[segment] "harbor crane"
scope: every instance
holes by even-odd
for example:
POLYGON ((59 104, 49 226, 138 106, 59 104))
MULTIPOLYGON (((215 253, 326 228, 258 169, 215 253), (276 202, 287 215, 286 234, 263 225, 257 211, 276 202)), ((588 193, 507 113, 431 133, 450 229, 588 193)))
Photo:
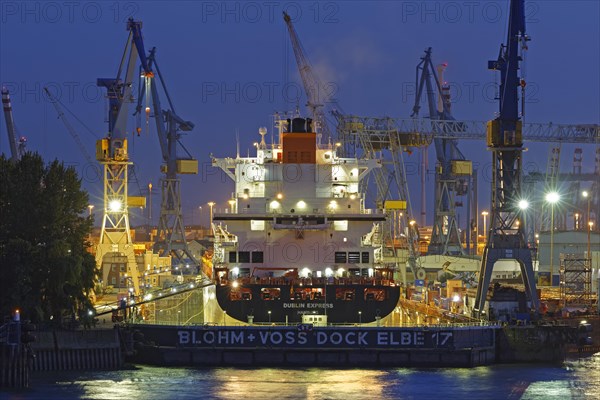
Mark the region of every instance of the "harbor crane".
MULTIPOLYGON (((453 120, 434 120, 423 118, 408 118, 374 117, 351 115, 337 115, 339 135, 347 141, 350 146, 358 146, 364 135, 368 139, 381 144, 389 143, 391 139, 389 134, 398 135, 403 146, 414 147, 430 145, 435 137, 442 139, 473 140, 487 140, 487 122, 481 121, 453 120), (385 126, 382 126, 381 121, 385 121, 385 126)), ((600 125, 594 124, 566 124, 522 123, 522 141, 528 142, 567 143, 594 144, 600 143, 600 125)))
POLYGON ((83 144, 78 134, 74 128, 67 119, 58 99, 54 97, 48 89, 49 88, 44 87, 44 90, 48 97, 48 98, 55 108, 57 112, 59 117, 67 129, 68 132, 73 139, 77 145, 82 154, 88 163, 91 164, 94 162, 92 157, 87 150, 83 144))
MULTIPOLYGON (((133 164, 129 158, 127 140, 127 122, 129 107, 132 96, 132 86, 136 68, 136 60, 139 54, 146 54, 141 39, 141 22, 137 22, 130 19, 127 24, 127 29, 129 33, 124 52, 115 78, 101 78, 97 79, 97 85, 106 89, 108 101, 108 132, 106 137, 97 141, 96 146, 96 158, 104 167, 104 209, 101 233, 96 252, 96 260, 97 264, 103 272, 102 276, 103 282, 107 282, 110 268, 102 268, 104 263, 114 264, 119 263, 126 263, 127 276, 134 285, 130 289, 135 297, 140 294, 140 278, 135 257, 129 222, 128 207, 134 205, 133 199, 128 194, 128 167, 133 164)), ((145 57, 140 57, 142 63, 146 62, 145 57)))
POLYGON ((186 241, 181 206, 180 181, 178 174, 198 174, 198 161, 194 159, 181 142, 181 132, 190 132, 195 125, 191 122, 183 119, 177 114, 156 59, 156 48, 152 48, 148 56, 140 54, 142 60, 142 77, 154 76, 153 68, 155 70, 169 106, 166 110, 162 108, 156 79, 151 79, 149 83, 141 87, 141 94, 138 98, 136 113, 140 117, 142 113, 142 100, 146 99, 146 115, 150 113, 149 104, 151 99, 154 110, 154 118, 162 156, 164 164, 160 167, 165 176, 161 180, 161 209, 157 237, 154 248, 159 254, 171 255, 179 268, 184 268, 189 271, 190 263, 198 273, 203 273, 199 263, 189 249, 186 241), (177 153, 178 146, 184 150, 187 157, 179 157, 177 153))
MULTIPOLYGON (((146 82, 139 98, 146 97, 146 105, 145 112, 148 119, 151 113, 150 98, 153 106, 163 158, 166 163, 161 169, 167 176, 161 181, 162 185, 161 217, 159 227, 159 238, 154 248, 165 255, 175 256, 178 263, 175 269, 179 269, 182 263, 198 268, 198 263, 188 250, 182 220, 178 173, 197 173, 197 162, 188 153, 189 159, 177 158, 176 148, 179 137, 178 130, 187 131, 193 129, 193 124, 180 118, 175 112, 154 57, 155 49, 151 51, 147 57, 141 30, 142 23, 129 18, 127 25, 129 35, 117 74, 117 78, 98 79, 98 86, 106 88, 109 101, 109 130, 108 137, 97 142, 97 159, 105 165, 105 186, 104 197, 105 211, 97 260, 100 264, 104 255, 118 249, 118 254, 127 258, 127 273, 134 285, 133 289, 135 296, 139 294, 139 278, 130 233, 127 206, 145 206, 145 198, 128 196, 127 187, 127 167, 132 164, 129 160, 127 149, 126 127, 129 105, 133 98, 132 90, 136 67, 136 59, 140 61, 141 75, 146 82), (164 112, 160 104, 153 66, 155 67, 164 90, 169 101, 170 109, 164 112), (120 76, 125 69, 123 80, 120 76)), ((141 112, 139 99, 136 113, 141 112)))
MULTIPOLYGON (((431 238, 428 249, 428 254, 439 255, 464 255, 464 249, 461 242, 456 213, 456 196, 469 193, 464 184, 465 179, 469 181, 467 187, 471 186, 472 167, 470 161, 465 161, 465 157, 459 149, 457 140, 438 138, 435 131, 432 131, 437 160, 435 177, 434 202, 434 218, 431 238)), ((429 110, 429 120, 455 120, 451 113, 449 94, 444 93, 449 89, 444 90, 431 59, 431 48, 428 48, 417 67, 416 80, 417 93, 411 117, 419 116, 421 97, 426 87, 427 102, 429 110), (435 97, 435 89, 439 95, 442 110, 438 109, 435 97)), ((467 206, 467 214, 470 210, 470 200, 467 206)), ((423 177, 426 171, 422 171, 423 177)), ((467 215, 467 221, 471 217, 467 215)))
POLYGON ((295 29, 293 25, 291 17, 285 12, 283 12, 283 17, 289 32, 290 38, 296 61, 307 99, 307 106, 317 127, 317 133, 321 133, 327 139, 331 138, 330 131, 325 117, 324 108, 325 104, 332 100, 328 96, 327 90, 313 69, 295 29))
POLYGON ((8 138, 11 155, 11 159, 14 163, 22 157, 25 152, 25 148, 27 140, 23 135, 17 141, 17 135, 12 110, 12 106, 8 89, 3 87, 1 91, 4 117, 7 129, 8 138))
POLYGON ((494 265, 499 259, 514 259, 519 263, 525 290, 534 310, 539 312, 539 300, 537 294, 531 253, 525 237, 526 223, 524 216, 529 203, 523 195, 522 185, 522 165, 523 141, 521 116, 519 112, 519 89, 522 89, 521 102, 524 102, 525 79, 519 78, 519 66, 522 59, 521 53, 527 49, 527 40, 524 7, 524 0, 511 0, 507 40, 501 47, 498 59, 488 62, 488 69, 500 71, 501 75, 499 95, 499 116, 487 123, 487 145, 492 154, 491 213, 488 240, 484 250, 479 276, 474 308, 474 317, 483 317, 484 307, 494 265))

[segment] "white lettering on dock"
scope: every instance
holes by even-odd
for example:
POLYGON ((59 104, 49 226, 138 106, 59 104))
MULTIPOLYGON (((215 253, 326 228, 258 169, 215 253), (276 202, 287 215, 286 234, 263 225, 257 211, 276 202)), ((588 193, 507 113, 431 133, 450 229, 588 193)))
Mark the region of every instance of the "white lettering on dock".
POLYGON ((315 330, 308 331, 297 329, 267 330, 261 329, 241 330, 235 329, 200 329, 178 330, 177 335, 178 345, 189 346, 241 346, 245 345, 272 346, 278 347, 285 346, 365 347, 374 346, 407 348, 448 346, 452 344, 453 338, 453 331, 389 330, 354 329, 350 330, 341 329, 315 330))
POLYGON ((377 345, 389 345, 412 346, 410 345, 423 346, 425 343, 425 337, 424 332, 418 331, 410 331, 396 332, 382 331, 377 333, 377 345))

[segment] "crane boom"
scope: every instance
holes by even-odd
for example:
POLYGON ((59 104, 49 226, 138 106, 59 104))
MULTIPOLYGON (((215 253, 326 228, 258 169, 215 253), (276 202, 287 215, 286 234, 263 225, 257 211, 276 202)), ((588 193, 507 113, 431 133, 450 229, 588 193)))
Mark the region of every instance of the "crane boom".
POLYGON ((54 106, 58 114, 58 117, 61 119, 67 130, 79 148, 82 154, 85 158, 87 162, 91 164, 94 162, 93 159, 81 141, 79 136, 76 131, 70 123, 66 117, 62 108, 59 103, 58 99, 55 98, 48 89, 49 88, 44 87, 44 91, 45 91, 49 99, 54 106))
POLYGON ((288 29, 298 69, 300 74, 307 99, 306 105, 309 109, 316 124, 319 133, 321 133, 326 137, 331 137, 323 109, 325 103, 329 101, 325 88, 314 71, 292 23, 291 17, 285 12, 283 12, 283 17, 288 29))
MULTIPOLYGON (((423 118, 394 118, 386 117, 378 118, 350 115, 338 116, 338 130, 343 134, 349 136, 355 135, 360 131, 374 132, 380 130, 375 121, 385 119, 387 130, 391 125, 397 134, 413 142, 417 139, 424 144, 429 144, 433 141, 434 137, 442 139, 477 140, 487 140, 487 122, 480 121, 450 120, 434 120, 423 118)), ((523 141, 530 142, 571 143, 594 144, 600 143, 600 124, 579 124, 523 123, 523 141)))

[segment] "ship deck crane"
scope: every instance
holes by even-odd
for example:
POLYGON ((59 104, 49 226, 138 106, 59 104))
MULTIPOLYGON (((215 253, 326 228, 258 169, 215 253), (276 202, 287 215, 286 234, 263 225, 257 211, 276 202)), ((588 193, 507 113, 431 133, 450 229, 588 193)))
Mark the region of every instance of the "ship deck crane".
MULTIPOLYGON (((461 242, 455 207, 455 198, 457 194, 461 195, 467 193, 461 184, 466 178, 470 178, 471 171, 460 171, 453 166, 465 164, 465 157, 459 149, 457 139, 450 139, 438 138, 435 131, 433 131, 433 141, 435 146, 437 161, 435 177, 434 218, 432 233, 428 250, 428 254, 441 255, 464 255, 464 250, 461 242), (464 164, 460 164, 456 162, 461 160, 464 164)), ((417 67, 417 90, 412 117, 419 116, 421 97, 426 86, 427 100, 430 120, 454 120, 450 108, 450 100, 448 96, 444 96, 442 85, 436 73, 431 57, 431 48, 428 48, 417 67), (433 83, 439 95, 442 110, 438 110, 434 92, 435 94, 433 83)), ((470 210, 470 200, 467 206, 468 214, 470 210)), ((467 215, 467 221, 471 217, 467 215)))
MULTIPOLYGON (((198 163, 180 141, 181 132, 190 132, 195 124, 178 116, 168 91, 156 59, 156 48, 152 48, 148 56, 139 54, 146 61, 142 63, 143 76, 154 75, 153 69, 155 70, 168 103, 168 109, 162 108, 156 79, 151 79, 150 83, 142 87, 141 93, 138 99, 136 113, 139 117, 142 112, 142 99, 146 99, 147 104, 151 102, 154 109, 154 116, 163 162, 160 170, 165 174, 161 181, 161 209, 157 237, 154 248, 158 253, 171 255, 179 268, 189 267, 190 263, 198 274, 203 274, 200 264, 189 250, 185 236, 181 206, 180 181, 178 174, 198 174, 198 163), (178 156, 177 149, 179 145, 186 153, 186 158, 178 156)), ((146 107, 147 116, 150 110, 146 107)))
POLYGON ((4 117, 7 129, 8 138, 11 155, 11 159, 14 163, 19 160, 25 152, 25 147, 27 139, 22 135, 17 141, 17 134, 12 111, 12 107, 10 99, 10 94, 7 88, 3 87, 1 91, 4 117))

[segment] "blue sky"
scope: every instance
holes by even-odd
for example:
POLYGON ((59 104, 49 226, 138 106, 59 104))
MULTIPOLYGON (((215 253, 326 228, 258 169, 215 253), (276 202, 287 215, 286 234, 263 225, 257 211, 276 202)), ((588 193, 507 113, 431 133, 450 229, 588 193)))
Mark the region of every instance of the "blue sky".
MULTIPOLYGON (((103 2, 3 1, 0 5, 0 81, 11 90, 15 120, 20 134, 28 137, 28 149, 38 151, 48 160, 56 158, 77 166, 95 205, 100 206, 101 186, 50 104, 41 93, 47 85, 76 116, 94 132, 93 136, 69 114, 69 118, 91 155, 95 140, 106 134, 106 108, 101 89, 95 87, 96 78, 115 76, 127 37, 124 21, 130 16, 142 21, 146 48, 157 47, 157 58, 179 115, 197 125, 182 142, 204 167, 204 174, 182 178, 184 218, 208 221, 207 202, 212 200, 224 207, 234 186, 209 167, 209 153, 221 157, 235 155, 236 131, 243 155, 258 138, 258 127, 269 125, 269 117, 274 111, 291 110, 306 100, 295 95, 301 86, 281 11, 289 12, 311 61, 323 81, 333 84, 336 99, 346 112, 359 115, 409 117, 412 109, 415 67, 425 48, 432 46, 434 63, 448 62, 445 79, 452 84, 453 114, 458 119, 484 121, 493 118, 498 106, 493 97, 497 74, 487 70, 487 61, 497 58, 500 44, 505 42, 508 1, 439 1, 247 2, 143 1, 103 2)), ((526 122, 600 123, 600 1, 526 1, 527 32, 532 37, 524 69, 529 91, 526 107, 526 122)), ((146 187, 149 181, 157 188, 161 155, 152 120, 149 129, 130 143, 140 185, 146 187)), ((464 155, 481 165, 489 164, 491 156, 482 142, 461 142, 464 155)), ((535 163, 544 172, 547 144, 530 144, 524 161, 535 163)), ((593 172, 594 145, 583 146, 584 172, 593 172)), ((481 177, 479 195, 483 209, 489 202, 489 182, 481 177)), ((419 205, 418 175, 409 176, 413 204, 419 205)), ((563 168, 569 172, 574 146, 563 146, 563 168)), ((9 151, 3 117, 0 126, 0 152, 9 151)), ((158 215, 159 196, 153 196, 154 216, 158 215)), ((417 151, 404 160, 418 164, 417 151)), ((432 178, 427 189, 431 200, 432 178)), ((136 195, 137 186, 134 182, 130 190, 136 195)), ((132 117, 129 125, 133 131, 135 121, 132 117)), ((431 169, 434 151, 430 149, 431 169)))

